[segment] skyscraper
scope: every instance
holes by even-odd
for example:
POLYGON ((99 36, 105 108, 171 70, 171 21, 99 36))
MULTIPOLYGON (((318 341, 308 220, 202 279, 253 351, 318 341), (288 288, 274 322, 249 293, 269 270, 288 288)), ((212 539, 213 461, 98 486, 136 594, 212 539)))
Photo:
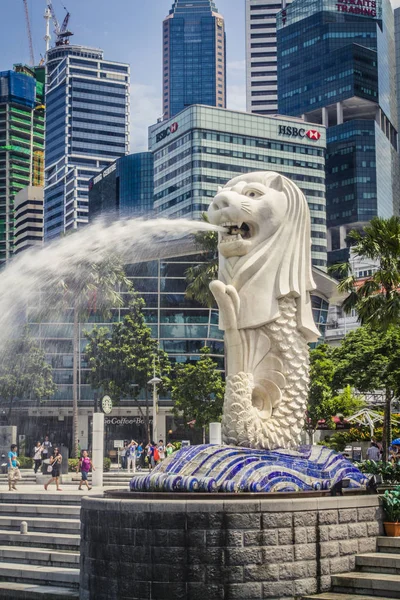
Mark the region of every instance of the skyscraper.
POLYGON ((44 68, 35 68, 22 65, 15 65, 14 70, 0 72, 0 268, 12 256, 14 248, 14 199, 16 194, 30 184, 41 185, 43 181, 44 117, 44 68))
POLYGON ((302 116, 309 122, 327 125, 327 148, 326 171, 328 243, 330 262, 343 261, 349 256, 346 239, 349 229, 360 228, 376 215, 386 218, 399 213, 400 185, 399 175, 400 169, 397 148, 397 122, 396 77, 393 10, 389 0, 361 0, 357 4, 342 0, 294 0, 286 10, 279 13, 277 22, 278 40, 278 107, 281 114, 302 116))
POLYGON ((175 0, 171 9, 163 24, 163 113, 164 119, 169 119, 186 107, 195 104, 201 104, 222 107, 226 107, 226 60, 224 19, 218 12, 214 0, 175 0))
POLYGON ((57 46, 47 52, 46 133, 46 160, 44 206, 44 238, 49 239, 88 223, 88 181, 103 169, 128 152, 129 134, 129 85, 130 73, 128 65, 105 60, 101 50, 79 46, 57 46))
POLYGON ((290 0, 285 1, 271 0, 246 0, 246 98, 247 112, 262 114, 277 114, 278 110, 277 89, 277 54, 276 31, 276 15, 284 6, 290 4, 290 0))

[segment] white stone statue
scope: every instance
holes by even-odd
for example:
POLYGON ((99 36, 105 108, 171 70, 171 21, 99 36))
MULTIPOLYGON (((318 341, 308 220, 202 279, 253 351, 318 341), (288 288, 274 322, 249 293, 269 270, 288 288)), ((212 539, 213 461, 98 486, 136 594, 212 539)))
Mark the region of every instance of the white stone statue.
POLYGON ((311 268, 310 216, 307 202, 302 192, 292 181, 274 172, 255 172, 234 178, 218 191, 208 211, 210 223, 227 227, 227 232, 219 235, 219 278, 209 285, 220 309, 220 328, 225 332, 227 384, 222 423, 223 440, 229 444, 254 448, 288 448, 298 445, 306 414, 308 383, 308 342, 316 341, 320 335, 314 323, 311 307, 310 291, 315 289, 311 268))

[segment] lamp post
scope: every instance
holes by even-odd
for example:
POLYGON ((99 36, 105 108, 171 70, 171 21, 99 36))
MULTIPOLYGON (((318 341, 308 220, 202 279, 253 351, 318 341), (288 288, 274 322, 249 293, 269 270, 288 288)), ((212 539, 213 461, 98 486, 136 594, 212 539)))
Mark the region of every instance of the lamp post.
POLYGON ((152 379, 148 381, 148 385, 153 385, 153 429, 152 433, 153 441, 157 444, 157 403, 158 399, 157 390, 157 384, 161 383, 161 379, 155 376, 155 368, 154 371, 154 375, 152 379))

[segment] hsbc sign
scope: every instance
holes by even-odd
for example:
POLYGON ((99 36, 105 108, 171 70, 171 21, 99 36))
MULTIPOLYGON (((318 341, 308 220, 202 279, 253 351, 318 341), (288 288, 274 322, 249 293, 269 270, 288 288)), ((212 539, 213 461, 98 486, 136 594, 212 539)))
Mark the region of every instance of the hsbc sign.
POLYGON ((170 135, 176 132, 177 131, 179 126, 177 122, 174 122, 168 127, 156 134, 156 143, 157 143, 163 140, 170 135))
POLYGON ((304 138, 306 137, 313 141, 317 141, 321 138, 321 133, 315 129, 311 129, 307 130, 304 128, 293 127, 293 126, 280 125, 279 127, 278 134, 283 136, 304 138))

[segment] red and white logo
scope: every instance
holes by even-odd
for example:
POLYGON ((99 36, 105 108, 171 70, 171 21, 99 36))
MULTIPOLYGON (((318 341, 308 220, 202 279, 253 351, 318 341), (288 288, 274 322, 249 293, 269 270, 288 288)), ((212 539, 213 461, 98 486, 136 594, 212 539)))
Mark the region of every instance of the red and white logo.
POLYGON ((321 134, 316 130, 308 130, 306 133, 306 135, 309 139, 314 140, 319 140, 321 136, 321 134))
POLYGON ((171 124, 170 129, 170 133, 175 133, 178 129, 178 124, 177 122, 173 122, 175 123, 171 124))

